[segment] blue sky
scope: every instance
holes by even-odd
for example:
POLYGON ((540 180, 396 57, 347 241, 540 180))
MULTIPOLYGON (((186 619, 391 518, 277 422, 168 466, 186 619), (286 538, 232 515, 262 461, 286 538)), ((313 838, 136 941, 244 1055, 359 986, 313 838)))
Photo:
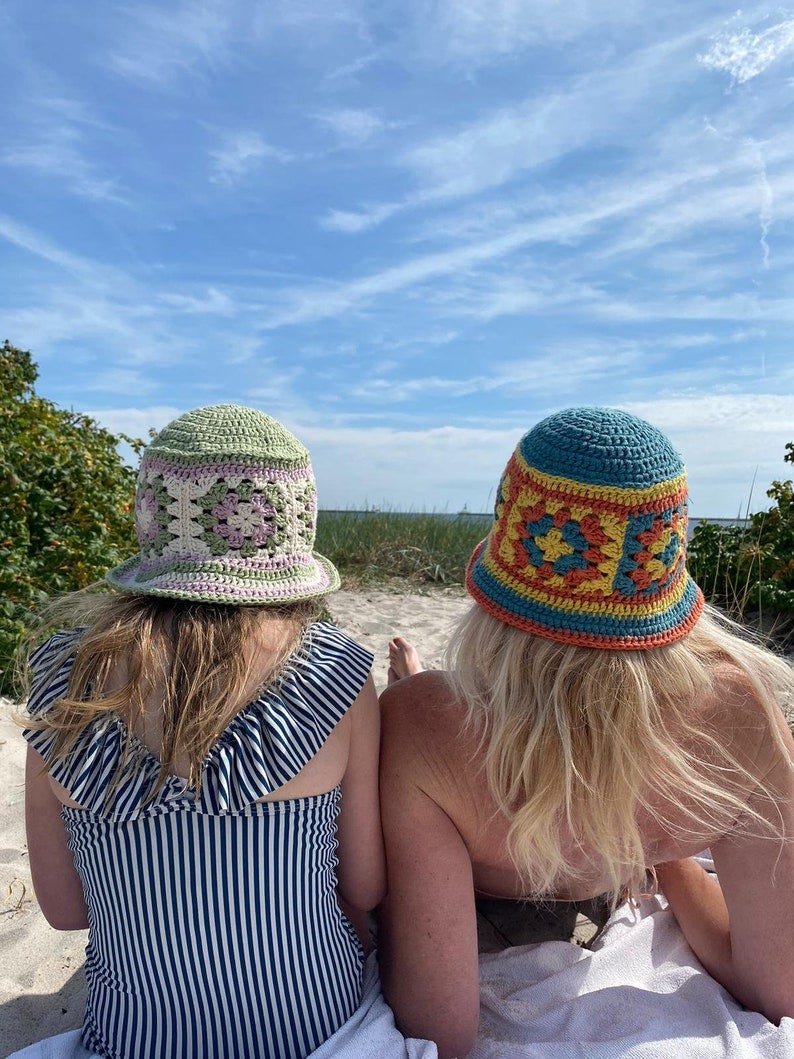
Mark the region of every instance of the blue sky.
POLYGON ((0 7, 3 77, 0 159, 0 336, 33 351, 41 370, 39 392, 65 406, 90 411, 107 427, 142 435, 188 408, 227 400, 255 405, 283 420, 312 450, 323 506, 485 510, 516 438, 549 411, 571 404, 611 404, 637 412, 668 432, 688 463, 693 515, 732 516, 747 505, 762 507, 770 479, 785 476, 784 446, 794 435, 794 10, 703 2, 504 0, 405 0, 401 3, 301 0, 110 4, 6 0, 0 7))

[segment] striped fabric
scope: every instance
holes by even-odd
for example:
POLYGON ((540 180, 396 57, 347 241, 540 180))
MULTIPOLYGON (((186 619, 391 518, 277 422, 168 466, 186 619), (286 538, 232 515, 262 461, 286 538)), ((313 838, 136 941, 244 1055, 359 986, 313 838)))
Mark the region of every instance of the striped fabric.
MULTIPOLYGON (((360 691, 371 666, 371 655, 328 624, 313 625, 302 660, 233 720, 205 761, 202 797, 197 802, 175 776, 143 810, 139 804, 157 770, 157 760, 137 741, 116 790, 108 791, 127 737, 120 719, 96 722, 82 735, 67 761, 51 762, 49 771, 84 808, 62 811, 89 912, 89 941, 86 954, 88 997, 82 1037, 86 1047, 103 1056, 297 1059, 311 1053, 353 1014, 359 999, 364 954, 336 899, 336 823, 340 800, 339 788, 315 797, 264 803, 255 801, 290 779, 313 757, 360 691)), ((65 690, 79 630, 55 635, 31 657, 35 680, 28 710, 39 718, 65 690)), ((26 729, 25 737, 47 760, 52 748, 51 731, 26 729)))

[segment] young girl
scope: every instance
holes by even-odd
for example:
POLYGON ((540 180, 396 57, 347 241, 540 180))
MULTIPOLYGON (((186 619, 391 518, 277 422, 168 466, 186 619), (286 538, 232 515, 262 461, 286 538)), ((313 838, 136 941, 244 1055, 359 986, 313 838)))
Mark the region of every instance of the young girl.
POLYGON ((86 966, 88 996, 81 1041, 90 1052, 107 1057, 305 1057, 333 1034, 358 1006, 363 964, 363 947, 341 905, 354 916, 374 907, 383 895, 385 876, 377 790, 379 717, 370 671, 372 656, 331 625, 314 621, 318 600, 340 584, 332 563, 314 552, 316 490, 307 449, 275 420, 253 409, 223 405, 189 412, 168 425, 144 451, 134 509, 141 552, 106 575, 114 592, 90 591, 59 602, 44 618, 67 625, 31 655, 26 816, 33 886, 44 914, 56 929, 89 929, 86 966))
POLYGON ((441 1057, 466 1055, 474 1043, 479 1011, 475 892, 499 897, 582 901, 603 893, 640 895, 651 867, 696 957, 739 1001, 776 1021, 794 1014, 794 745, 780 708, 791 700, 792 674, 786 663, 748 642, 708 607, 685 567, 687 489, 683 466, 666 437, 639 418, 612 409, 577 408, 549 417, 522 439, 501 480, 492 530, 471 559, 465 583, 475 602, 453 639, 450 673, 423 672, 416 651, 402 639, 391 642, 390 659, 394 683, 382 696, 381 794, 388 867, 388 894, 381 923, 381 976, 401 1031, 435 1040, 441 1057), (719 884, 689 858, 710 845, 719 884))

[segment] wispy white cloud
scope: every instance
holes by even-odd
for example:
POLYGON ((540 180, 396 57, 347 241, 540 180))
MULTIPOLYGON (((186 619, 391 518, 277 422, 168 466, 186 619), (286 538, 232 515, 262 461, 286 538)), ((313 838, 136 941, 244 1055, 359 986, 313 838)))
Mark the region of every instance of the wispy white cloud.
MULTIPOLYGON (((191 349, 185 341, 176 341, 173 330, 164 319, 157 319, 145 303, 128 303, 128 294, 115 298, 94 295, 76 285, 66 285, 47 289, 47 285, 26 305, 5 310, 3 315, 6 332, 12 340, 39 351, 56 350, 72 350, 79 342, 100 350, 92 357, 93 371, 118 359, 135 364, 169 365, 183 358, 191 349)), ((74 376, 74 381, 81 381, 84 376, 80 372, 74 376)), ((63 353, 64 359, 74 355, 63 353)))
POLYGON ((290 151, 268 144, 256 130, 229 130, 222 134, 220 143, 209 151, 210 163, 210 178, 213 183, 229 187, 233 186, 258 169, 268 160, 284 165, 292 161, 294 157, 290 151))
POLYGON ((608 141, 619 128, 621 137, 628 121, 646 105, 646 96, 664 91, 663 69, 680 62, 691 45, 694 35, 688 34, 680 38, 640 50, 629 58, 593 75, 582 77, 568 89, 534 96, 519 106, 503 108, 451 136, 442 136, 419 145, 405 154, 404 163, 437 199, 443 199, 476 193, 507 183, 520 173, 536 169, 594 141, 608 141))
MULTIPOLYGON (((272 328, 340 316, 365 306, 377 298, 446 277, 470 274, 472 269, 509 258, 517 252, 544 245, 570 246, 599 232, 604 236, 599 256, 626 257, 652 247, 678 240, 710 225, 740 225, 760 212, 757 164, 745 148, 731 159, 696 160, 671 172, 625 175, 599 188, 580 188, 572 201, 561 201, 556 212, 543 213, 487 237, 418 256, 349 282, 280 291, 278 307, 263 316, 263 327, 272 328), (618 223, 626 225, 623 232, 614 228, 618 223)), ((530 263, 526 263, 521 275, 510 279, 500 274, 485 295, 468 296, 457 305, 459 313, 487 320, 508 313, 535 311, 550 305, 560 306, 578 299, 583 305, 594 301, 602 312, 605 299, 586 283, 534 271, 531 280, 524 279, 530 263)), ((782 217, 794 218, 794 145, 790 138, 767 144, 765 149, 778 159, 785 159, 791 170, 774 178, 776 208, 782 217)), ((684 319, 695 310, 695 302, 690 300, 684 319)), ((642 305, 637 303, 635 319, 642 317, 642 305)))
MULTIPOLYGON (((4 214, 0 214, 0 237, 17 247, 75 276, 85 279, 99 279, 103 268, 87 258, 65 250, 40 233, 4 214)), ((108 269, 108 273, 113 272, 117 271, 108 269)))
POLYGON ((753 141, 749 141, 749 145, 757 157, 757 178, 760 201, 758 213, 758 217, 760 228, 760 244, 762 252, 762 260, 764 268, 769 269, 770 261, 770 249, 768 238, 773 219, 774 194, 769 179, 766 165, 761 145, 753 141))
POLYGON ((638 0, 632 0, 619 4, 605 4, 584 2, 560 4, 557 0, 431 0, 423 9, 419 30, 426 51, 439 61, 481 65, 539 44, 548 49, 567 44, 597 26, 601 33, 613 26, 629 27, 641 19, 646 5, 638 0))
POLYGON ((122 77, 160 90, 170 88, 182 77, 201 78, 239 63, 241 53, 273 46, 279 34, 291 34, 304 45, 307 33, 311 33, 314 44, 320 38, 337 34, 350 34, 351 26, 363 41, 367 38, 366 22, 358 0, 339 0, 331 5, 312 0, 271 0, 266 5, 246 0, 184 0, 176 5, 140 4, 120 8, 116 24, 117 41, 109 50, 106 60, 108 66, 122 77))
POLYGON ((688 296, 674 295, 664 298, 642 297, 631 300, 624 295, 604 295, 601 301, 593 300, 588 306, 588 311, 597 319, 623 323, 638 323, 665 320, 678 320, 724 321, 740 323, 794 323, 794 296, 764 298, 755 292, 749 294, 739 293, 722 296, 711 296, 692 294, 688 296))
POLYGON ((400 200, 373 204, 355 211, 333 211, 337 230, 352 232, 364 231, 399 212, 445 202, 503 186, 519 176, 548 165, 593 142, 604 143, 623 136, 626 125, 645 111, 650 99, 657 108, 663 98, 695 76, 690 59, 692 45, 701 35, 698 30, 642 48, 607 68, 575 78, 567 87, 534 95, 519 104, 500 108, 454 132, 431 137, 404 152, 398 161, 412 176, 417 189, 400 200))
POLYGON ((754 331, 741 331, 733 332, 727 335, 719 335, 712 332, 688 333, 667 336, 663 339, 665 347, 672 350, 693 349, 708 347, 717 344, 734 344, 746 341, 754 337, 764 337, 765 331, 758 329, 754 331))
POLYGON ((641 230, 628 230, 605 249, 605 256, 625 255, 679 240, 695 231, 703 231, 713 227, 737 229, 757 220, 760 227, 761 264, 768 268, 770 251, 768 240, 772 219, 773 201, 778 218, 794 218, 794 170, 777 174, 773 182, 768 179, 766 167, 762 161, 739 172, 726 172, 721 179, 699 182, 678 199, 658 203, 644 212, 641 230))
POLYGON ((274 358, 260 358, 257 367, 258 384, 245 389, 245 401, 259 404, 264 403, 272 410, 288 408, 294 414, 294 408, 305 409, 306 402, 301 400, 296 394, 296 383, 306 373, 303 365, 294 365, 285 371, 274 358))
POLYGON ((0 157, 2 164, 26 169, 67 184, 74 193, 88 199, 128 205, 130 201, 116 178, 101 175, 96 165, 84 156, 82 138, 75 129, 64 128, 47 130, 34 140, 17 144, 5 150, 0 157))
POLYGON ((400 212, 403 207, 398 203, 387 203, 352 211, 330 209, 320 220, 321 226, 327 230, 338 231, 343 233, 354 234, 365 231, 377 226, 390 217, 400 212))
POLYGON ((187 0, 171 9, 149 4, 139 4, 120 13, 125 17, 119 25, 121 40, 111 52, 108 61, 111 68, 126 78, 155 85, 164 85, 177 75, 206 66, 211 68, 227 57, 234 24, 233 16, 234 6, 223 0, 187 0))
MULTIPOLYGON (((464 377, 448 375, 409 377, 395 366, 381 369, 351 389, 351 396, 362 401, 387 404, 414 401, 419 398, 456 400, 478 395, 496 394, 510 404, 528 398, 566 402, 613 403, 647 391, 647 379, 653 377, 654 392, 682 405, 705 393, 740 394, 763 381, 759 366, 746 359, 737 359, 731 351, 713 353, 703 362, 680 356, 680 350, 694 350, 719 342, 716 335, 681 334, 640 340, 612 339, 588 339, 543 344, 534 356, 494 362, 489 372, 464 377)), ((738 339, 730 334, 722 341, 729 346, 738 339)))
POLYGON ((384 58, 387 53, 387 49, 383 47, 370 48, 363 54, 330 70, 323 79, 324 86, 334 88, 346 83, 357 83, 359 77, 372 66, 384 58))
POLYGON ((5 137, 6 145, 0 154, 0 163, 38 174, 57 184, 64 185, 71 192, 86 199, 123 205, 130 205, 130 194, 106 161, 98 162, 97 158, 111 136, 117 139, 122 134, 99 117, 82 101, 54 91, 53 78, 42 75, 38 70, 28 68, 23 76, 31 89, 20 113, 23 117, 18 133, 9 132, 5 137))
POLYGON ((794 51, 794 19, 786 19, 758 32, 753 32, 747 25, 738 30, 725 29, 717 36, 708 52, 698 56, 698 61, 708 68, 729 73, 734 83, 742 84, 756 77, 783 56, 794 51))
POLYGON ((150 375, 138 369, 122 367, 118 367, 105 370, 87 372, 82 376, 74 387, 75 394, 102 392, 113 395, 126 395, 135 394, 142 397, 158 388, 156 383, 150 375))
POLYGON ((466 378, 429 376, 416 378, 392 377, 374 377, 353 388, 352 396, 366 400, 404 401, 419 396, 461 398, 480 393, 504 392, 512 396, 530 395, 548 397, 564 389, 567 394, 573 394, 578 388, 610 376, 613 381, 623 373, 635 370, 641 364, 648 368, 651 357, 634 344, 613 343, 601 348, 594 348, 592 343, 570 344, 545 349, 533 357, 494 364, 491 371, 466 378), (565 363, 565 378, 561 380, 554 365, 565 363))
POLYGON ((168 292, 161 293, 157 296, 159 301, 179 312, 187 314, 232 315, 237 309, 235 301, 228 293, 213 286, 209 286, 206 290, 199 294, 184 294, 168 292))
POLYGON ((368 141, 378 132, 389 125, 380 116, 371 110, 351 108, 341 108, 322 112, 318 115, 318 119, 344 144, 358 146, 368 141))

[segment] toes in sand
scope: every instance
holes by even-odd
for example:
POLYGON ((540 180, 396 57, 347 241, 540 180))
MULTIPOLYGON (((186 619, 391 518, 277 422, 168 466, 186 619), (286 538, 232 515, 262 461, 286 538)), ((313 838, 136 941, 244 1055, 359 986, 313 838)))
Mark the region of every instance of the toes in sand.
POLYGON ((416 649, 407 641, 403 637, 393 637, 389 644, 389 659, 388 682, 390 684, 407 676, 422 672, 424 668, 416 649))

